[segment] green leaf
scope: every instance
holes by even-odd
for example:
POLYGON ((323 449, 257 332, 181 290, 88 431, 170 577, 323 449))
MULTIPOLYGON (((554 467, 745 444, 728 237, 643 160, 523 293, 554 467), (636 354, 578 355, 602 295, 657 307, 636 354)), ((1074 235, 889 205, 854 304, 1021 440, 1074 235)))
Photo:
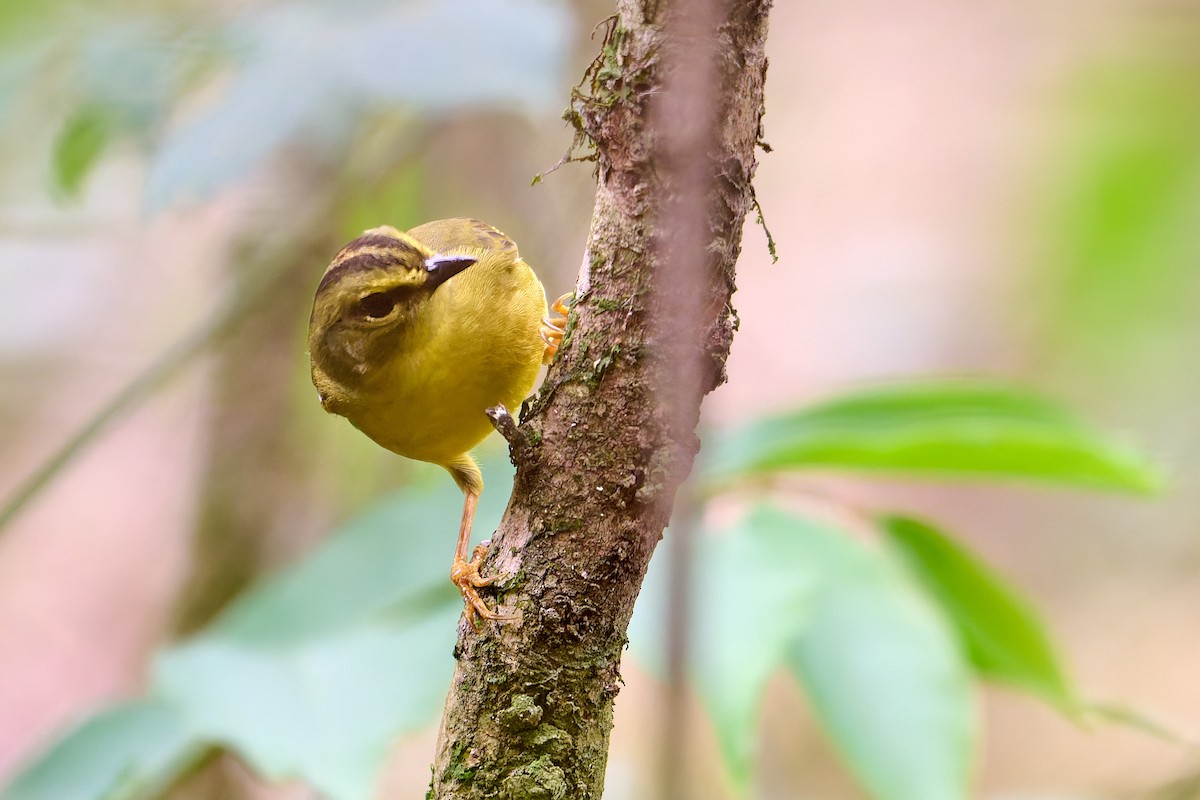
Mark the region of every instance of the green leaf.
MULTIPOLYGON (((456 592, 445 577, 454 547, 455 519, 463 497, 448 480, 446 486, 435 484, 431 491, 407 489, 373 506, 349 522, 306 559, 261 583, 233 604, 210 628, 214 636, 252 646, 301 644, 340 632, 403 608, 425 609, 454 599, 456 592)), ((490 501, 491 491, 483 495, 490 501)))
POLYGON ((1200 739, 1173 726, 1164 722, 1142 709, 1120 703, 1104 702, 1086 702, 1080 709, 1083 718, 1089 722, 1094 720, 1122 726, 1170 744, 1183 747, 1195 752, 1200 750, 1200 739))
POLYGON ((817 580, 790 531, 745 520, 723 535, 702 538, 696 580, 702 592, 696 603, 696 626, 692 673, 702 700, 712 720, 733 784, 745 790, 752 773, 762 705, 768 679, 782 666, 789 646, 794 642, 807 620, 808 610, 817 580))
MULTIPOLYGON (((407 488, 371 506, 333 533, 319 548, 302 561, 268 578, 236 601, 209 628, 214 635, 252 645, 305 643, 325 635, 336 635, 358 625, 384 618, 399 620, 421 614, 460 597, 447 578, 464 497, 441 467, 428 466, 431 486, 407 488)), ((493 456, 480 461, 488 485, 480 499, 474 523, 474 541, 484 539, 497 527, 511 492, 514 470, 507 458, 495 451, 493 456)))
MULTIPOLYGON (((742 522, 729 531, 697 533, 692 581, 698 590, 690 603, 689 620, 695 620, 688 669, 713 724, 732 781, 739 790, 745 789, 752 773, 763 696, 768 679, 783 665, 787 650, 805 623, 807 606, 816 580, 789 531, 742 522)), ((663 643, 667 641, 666 565, 671 557, 665 552, 676 546, 677 531, 667 530, 644 583, 629 631, 631 655, 658 677, 665 677, 663 643)))
POLYGON ((55 144, 53 159, 53 173, 56 187, 69 197, 77 196, 86 177, 110 140, 113 130, 111 115, 103 107, 91 106, 80 109, 68 119, 55 144))
POLYGON ((452 650, 461 603, 454 601, 407 625, 380 623, 321 636, 310 642, 252 648, 216 635, 201 637, 162 654, 155 667, 155 690, 176 702, 190 725, 210 739, 230 745, 260 773, 272 779, 303 778, 325 794, 339 800, 358 800, 370 796, 379 768, 389 748, 398 736, 426 728, 437 716, 453 671, 452 650))
POLYGON ((365 230, 377 226, 383 221, 394 221, 400 225, 403 221, 419 219, 423 216, 421 212, 426 165, 423 161, 416 161, 394 172, 375 186, 357 193, 343 212, 344 220, 339 227, 344 238, 348 241, 360 235, 365 230))
POLYGON ((967 667, 955 637, 929 602, 890 561, 845 534, 766 506, 757 510, 748 524, 788 531, 803 547, 805 560, 821 577, 807 625, 790 652, 790 666, 805 688, 814 713, 859 780, 876 800, 964 800, 968 795, 969 768, 975 743, 974 711, 967 667))
MULTIPOLYGON (((698 534, 692 584, 697 588, 688 619, 695 620, 689 672, 708 711, 735 787, 745 789, 751 770, 765 684, 778 668, 790 667, 808 689, 812 706, 835 744, 865 785, 881 800, 947 800, 965 797, 968 767, 974 741, 972 700, 964 657, 939 614, 891 560, 829 527, 763 506, 725 532, 698 534)), ((629 631, 631 655, 662 676, 662 644, 666 639, 665 556, 660 553, 652 562, 629 631)), ((669 530, 660 548, 677 546, 669 530)))
POLYGON ((161 700, 142 700, 115 706, 86 720, 22 770, 2 793, 3 800, 89 800, 124 800, 149 796, 169 785, 172 778, 193 762, 206 748, 190 731, 178 710, 161 700))
POLYGON ((719 484, 782 470, 835 468, 921 477, 1014 478, 1136 493, 1153 493, 1162 482, 1155 469, 1133 451, 1098 434, 1059 407, 1020 390, 984 382, 939 380, 865 388, 796 412, 758 421, 716 439, 705 475, 708 483, 719 484))
POLYGON ((880 520, 881 527, 905 563, 926 588, 956 628, 974 667, 983 676, 1017 686, 1038 695, 1066 712, 1077 713, 1080 706, 1051 640, 1031 606, 1013 589, 959 544, 927 523, 900 516, 888 516, 880 520))
POLYGON ((521 110, 546 108, 560 92, 570 27, 568 11, 558 5, 530 0, 509 0, 472 5, 469 15, 451 0, 377 5, 367 13, 349 13, 339 4, 285 4, 240 18, 235 34, 244 41, 245 62, 225 91, 204 113, 170 134, 152 163, 146 198, 147 207, 157 210, 179 200, 204 200, 262 166, 282 145, 297 142, 336 153, 345 148, 361 119, 387 106, 398 106, 429 114, 443 114, 469 107, 487 106, 521 110))
MULTIPOLYGON (((124 800, 171 783, 201 750, 216 743, 228 744, 267 778, 303 778, 332 798, 351 800, 369 796, 380 764, 395 738, 428 726, 440 710, 453 668, 452 648, 462 604, 447 578, 463 496, 443 470, 431 468, 432 490, 408 489, 366 511, 337 532, 308 558, 253 587, 200 635, 159 653, 153 672, 152 698, 94 717, 21 774, 4 800, 124 800)), ((505 459, 482 464, 488 482, 476 518, 476 539, 484 537, 497 524, 510 494, 513 471, 505 459)))
MULTIPOLYGON (((177 706, 192 728, 211 740, 229 744, 261 773, 274 779, 301 777, 335 799, 368 797, 384 755, 397 737, 429 726, 441 707, 453 668, 452 649, 462 603, 447 578, 463 496, 441 469, 432 490, 408 489, 351 521, 309 558, 263 583, 241 598, 202 635, 160 654, 154 672, 154 690, 177 706)), ((511 489, 512 467, 501 461, 482 465, 488 481, 476 518, 476 531, 485 536, 500 518, 511 489)))
POLYGON ((77 98, 78 107, 68 116, 56 140, 51 163, 54 188, 67 197, 75 197, 103 154, 118 137, 144 142, 148 135, 156 133, 176 102, 181 89, 222 49, 219 43, 211 39, 199 17, 191 20, 186 35, 182 30, 184 23, 172 24, 168 17, 145 16, 133 18, 77 7, 66 17, 53 46, 42 53, 40 74, 61 74, 66 86, 61 87, 77 98))
POLYGON ((1044 184, 1036 187, 1041 207, 1033 214, 1044 234, 1045 270, 1054 276, 1047 315, 1070 347, 1063 357, 1076 361, 1081 354, 1103 359, 1105 367, 1128 378, 1131 370, 1170 369, 1177 359, 1162 353, 1179 346, 1181 358, 1195 345, 1191 333, 1196 312, 1195 267, 1200 254, 1195 235, 1197 192, 1200 188, 1200 89, 1196 84, 1193 48, 1168 37, 1121 49, 1117 55, 1081 65, 1056 107, 1068 115, 1063 136, 1055 137, 1044 184))

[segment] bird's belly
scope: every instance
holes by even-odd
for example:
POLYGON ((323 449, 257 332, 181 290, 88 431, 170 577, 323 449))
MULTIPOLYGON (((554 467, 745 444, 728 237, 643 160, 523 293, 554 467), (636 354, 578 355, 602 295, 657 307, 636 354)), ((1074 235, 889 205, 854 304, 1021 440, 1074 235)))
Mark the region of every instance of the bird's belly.
POLYGON ((374 404, 364 419, 350 421, 383 446, 403 456, 436 463, 443 463, 470 450, 486 437, 491 428, 485 413, 488 403, 474 391, 448 383, 431 382, 421 386, 399 387, 393 397, 384 402, 374 404))
POLYGON ((444 465, 476 447, 493 429, 485 409, 503 403, 515 416, 521 403, 532 390, 540 364, 541 339, 534 338, 535 345, 517 353, 506 350, 473 349, 462 342, 454 354, 432 354, 426 365, 416 366, 399 361, 388 379, 372 389, 372 398, 346 414, 353 424, 383 447, 406 457, 444 465), (437 364, 437 368, 428 368, 429 363, 437 364))

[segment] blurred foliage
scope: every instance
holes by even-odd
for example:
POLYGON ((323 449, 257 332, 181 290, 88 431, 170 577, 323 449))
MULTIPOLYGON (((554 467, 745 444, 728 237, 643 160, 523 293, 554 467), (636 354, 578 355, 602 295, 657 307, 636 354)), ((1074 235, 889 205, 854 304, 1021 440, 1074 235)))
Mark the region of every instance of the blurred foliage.
MULTIPOLYGON (((735 787, 744 793, 753 774, 759 717, 768 679, 785 669, 800 682, 826 732, 876 798, 954 798, 966 796, 967 760, 975 739, 968 673, 956 640, 931 603, 917 590, 885 553, 864 544, 843 529, 759 503, 729 529, 701 532, 693 580, 699 588, 691 613, 698 622, 690 655, 692 677, 714 726, 735 787)), ((661 676, 661 643, 666 641, 664 604, 665 558, 654 559, 630 627, 631 655, 661 676)), ((673 546, 669 536, 660 547, 673 546)))
MULTIPOLYGON (((780 669, 789 648, 807 624, 819 576, 807 560, 803 540, 793 536, 786 526, 750 524, 744 521, 731 531, 703 531, 697 538, 691 580, 702 589, 692 601, 690 616, 705 622, 695 627, 692 649, 692 676, 713 723, 734 783, 743 788, 751 778, 759 708, 768 679, 780 669), (750 646, 729 646, 732 641, 750 646)), ((667 593, 669 555, 663 554, 653 558, 629 629, 630 651, 635 660, 662 680, 666 678, 664 642, 670 641, 667 626, 671 624, 667 593)), ((665 551, 677 546, 669 531, 658 547, 665 551)))
POLYGON ((167 703, 155 698, 128 702, 98 713, 85 721, 55 744, 41 760, 31 766, 4 789, 4 800, 63 800, 67 798, 94 798, 106 800, 129 800, 154 796, 175 780, 177 775, 187 770, 203 748, 197 745, 180 713, 167 703))
POLYGON ((376 3, 348 15, 342 3, 294 3, 262 9, 239 19, 236 30, 240 63, 235 77, 216 103, 168 134, 155 153, 148 180, 147 203, 153 210, 181 199, 206 198, 244 176, 287 142, 303 141, 309 146, 343 148, 359 119, 377 108, 399 103, 417 112, 435 113, 496 104, 520 110, 543 107, 554 98, 562 65, 566 12, 560 6, 529 0, 479 4, 465 20, 457 3, 376 3))
POLYGON ((778 516, 761 518, 758 523, 783 526, 811 541, 806 553, 823 578, 822 593, 813 609, 813 619, 793 646, 788 665, 799 678, 819 720, 871 796, 883 800, 955 800, 968 796, 969 773, 978 735, 968 673, 958 642, 931 602, 892 563, 837 530, 829 531, 778 516))
POLYGON ((1055 181, 1047 193, 1043 216, 1050 271, 1062 275, 1050 315, 1072 351, 1102 357, 1120 368, 1169 365, 1170 358, 1145 359, 1152 348, 1172 350, 1180 335, 1194 351, 1196 340, 1189 332, 1200 287, 1200 242, 1194 234, 1200 223, 1200 70, 1194 25, 1145 33, 1145 41, 1093 62, 1074 76, 1060 106, 1072 121, 1051 155, 1055 181))
POLYGON ((82 187, 85 178, 105 149, 113 135, 115 124, 106 108, 98 105, 79 109, 65 124, 56 144, 54 158, 54 178, 56 186, 68 195, 76 195, 82 187))
MULTIPOLYGON (((721 741, 734 784, 744 789, 750 778, 759 707, 767 678, 786 665, 800 678, 820 719, 857 774, 879 799, 965 797, 969 759, 974 746, 972 703, 964 691, 967 663, 981 677, 1005 681, 1034 692, 1067 711, 1075 708, 1072 693, 1049 638, 1023 599, 958 544, 917 522, 893 516, 879 522, 896 548, 882 552, 864 547, 835 529, 763 507, 725 534, 701 536, 694 581, 705 589, 697 604, 696 682, 721 741)), ((1065 410, 1026 391, 989 382, 937 380, 869 387, 716 435, 703 451, 701 490, 714 493, 795 470, 827 469, 953 480, 1020 479, 1146 493, 1160 482, 1153 468, 1131 450, 1108 441, 1065 410)), ((648 628, 662 602, 658 558, 640 598, 630 635, 634 655, 656 665, 661 656, 652 649, 666 634, 648 628)))
POLYGON ((846 395, 781 416, 760 420, 716 438, 708 468, 708 480, 722 482, 791 469, 834 468, 954 477, 1017 478, 1142 493, 1155 491, 1161 481, 1154 468, 1129 448, 1111 442, 1079 422, 1062 409, 1018 389, 972 381, 938 381, 883 386, 846 395))
MULTIPOLYGON (((697 636, 690 672, 713 724, 734 786, 744 791, 754 771, 756 733, 766 681, 781 670, 795 676, 830 739, 871 796, 883 800, 953 800, 965 797, 978 734, 971 678, 1004 681, 1074 714, 1076 696, 1051 640, 1027 601, 949 535, 900 515, 862 521, 862 530, 805 518, 759 502, 732 527, 701 535, 695 568, 697 636), (862 532, 875 529, 888 547, 863 541, 862 532)), ((452 526, 460 495, 447 480, 429 490, 409 489, 366 511, 306 559, 247 593, 198 636, 165 650, 156 662, 150 700, 184 720, 188 748, 227 744, 268 778, 303 778, 338 800, 367 798, 389 741, 434 722, 451 666, 450 651, 459 602, 444 578, 444 542, 427 531, 452 526)), ((823 462, 741 460, 736 470, 726 452, 750 453, 764 441, 785 441, 793 420, 870 408, 873 432, 882 441, 913 429, 913 403, 894 403, 894 398, 920 398, 921 435, 953 452, 977 443, 981 429, 996 446, 1026 439, 1032 418, 1047 441, 1072 454, 1085 446, 1097 475, 1111 476, 1130 463, 1128 452, 1091 433, 1068 412, 1024 392, 960 380, 947 395, 944 381, 863 389, 784 418, 773 438, 768 420, 727 437, 712 468, 701 472, 701 487, 711 492, 772 471, 821 468, 823 462)), ((663 559, 654 560, 630 630, 632 655, 661 675, 664 614, 663 559)), ((939 476, 992 479, 1005 476, 1061 483, 1063 475, 1025 459, 1000 456, 985 473, 968 457, 958 475, 950 458, 939 463, 939 476)), ((129 747, 103 751, 109 775, 161 773, 161 750, 145 740, 143 753, 129 747)), ((51 798, 38 779, 80 747, 77 732, 18 777, 19 800, 51 798)), ((478 528, 494 527, 508 493, 512 470, 492 461, 478 528)), ((827 445, 851 453, 862 441, 860 427, 824 428, 827 445)), ((888 464, 898 474, 929 479, 928 458, 888 464)), ((73 797, 96 797, 94 768, 73 797)), ((1134 488, 1145 489, 1144 474, 1135 471, 1134 488)), ((1050 444, 1040 457, 1054 462, 1056 452, 1050 444)), ((1125 489, 1118 481, 1094 484, 1125 489)))
MULTIPOLYGON (((260 774, 275 779, 301 777, 332 798, 367 798, 387 749, 398 736, 425 728, 439 712, 452 671, 451 651, 461 603, 453 586, 444 579, 449 555, 444 539, 428 531, 453 528, 462 493, 447 479, 431 487, 405 490, 380 502, 331 535, 327 543, 305 560, 252 588, 200 634, 162 651, 154 666, 149 698, 102 712, 52 747, 47 756, 27 769, 4 793, 5 800, 48 800, 150 796, 191 766, 190 756, 216 744, 233 747, 260 774)), ((490 485, 479 506, 476 529, 492 530, 499 521, 511 487, 512 466, 495 458, 485 461, 490 485)))
POLYGON ((987 678, 1009 683, 1037 695, 1068 713, 1076 713, 1078 702, 1048 633, 1031 607, 997 575, 953 539, 929 524, 902 515, 881 518, 879 525, 906 565, 938 604, 959 635, 974 669, 987 678))
MULTIPOLYGON (((76 193, 107 147, 124 136, 142 142, 150 161, 144 200, 150 212, 178 203, 205 200, 270 164, 285 145, 303 146, 311 155, 333 161, 343 158, 365 121, 390 108, 402 108, 415 119, 492 105, 516 111, 547 110, 557 99, 570 23, 566 8, 533 0, 508 0, 480 5, 465 19, 456 4, 447 1, 390 3, 360 0, 351 14, 342 3, 312 0, 251 8, 231 18, 214 9, 203 14, 129 8, 100 11, 72 5, 63 11, 55 33, 38 47, 11 53, 3 66, 28 81, 25 89, 69 96, 53 156, 55 184, 67 194, 76 193)), ((13 101, 20 95, 14 90, 3 98, 13 101)))

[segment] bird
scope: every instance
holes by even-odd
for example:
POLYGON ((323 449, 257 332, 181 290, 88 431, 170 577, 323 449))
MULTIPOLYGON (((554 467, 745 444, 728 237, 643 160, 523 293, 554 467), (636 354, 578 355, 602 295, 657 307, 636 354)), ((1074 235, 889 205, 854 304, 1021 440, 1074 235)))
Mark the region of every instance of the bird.
POLYGON ((433 220, 405 232, 388 225, 372 228, 342 247, 326 268, 316 288, 308 335, 312 379, 324 411, 341 416, 385 449, 408 458, 439 465, 448 471, 465 496, 450 578, 461 594, 470 625, 476 626, 475 613, 488 620, 505 621, 516 619, 489 609, 477 589, 493 584, 500 576, 484 578, 479 571, 489 543, 483 542, 467 557, 474 514, 483 486, 482 474, 470 451, 493 430, 485 410, 499 404, 514 410, 531 393, 542 365, 551 362, 564 337, 570 293, 558 298, 548 310, 544 287, 510 236, 475 218, 433 220))

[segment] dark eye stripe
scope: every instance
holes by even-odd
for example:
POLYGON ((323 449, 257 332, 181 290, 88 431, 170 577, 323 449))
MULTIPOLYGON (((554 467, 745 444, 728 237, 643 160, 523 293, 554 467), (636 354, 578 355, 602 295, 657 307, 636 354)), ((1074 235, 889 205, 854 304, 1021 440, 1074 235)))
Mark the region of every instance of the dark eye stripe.
POLYGON ((318 295, 328 286, 338 280, 347 273, 372 269, 386 269, 399 265, 406 260, 411 260, 416 264, 422 263, 425 257, 416 246, 407 241, 382 234, 366 234, 351 241, 340 250, 322 276, 316 291, 318 295), (376 252, 364 253, 357 252, 366 248, 372 248, 376 252))
POLYGON ((329 285, 347 274, 354 272, 395 267, 401 263, 400 253, 381 254, 377 253, 359 253, 339 262, 337 260, 323 275, 316 291, 318 295, 329 285))

